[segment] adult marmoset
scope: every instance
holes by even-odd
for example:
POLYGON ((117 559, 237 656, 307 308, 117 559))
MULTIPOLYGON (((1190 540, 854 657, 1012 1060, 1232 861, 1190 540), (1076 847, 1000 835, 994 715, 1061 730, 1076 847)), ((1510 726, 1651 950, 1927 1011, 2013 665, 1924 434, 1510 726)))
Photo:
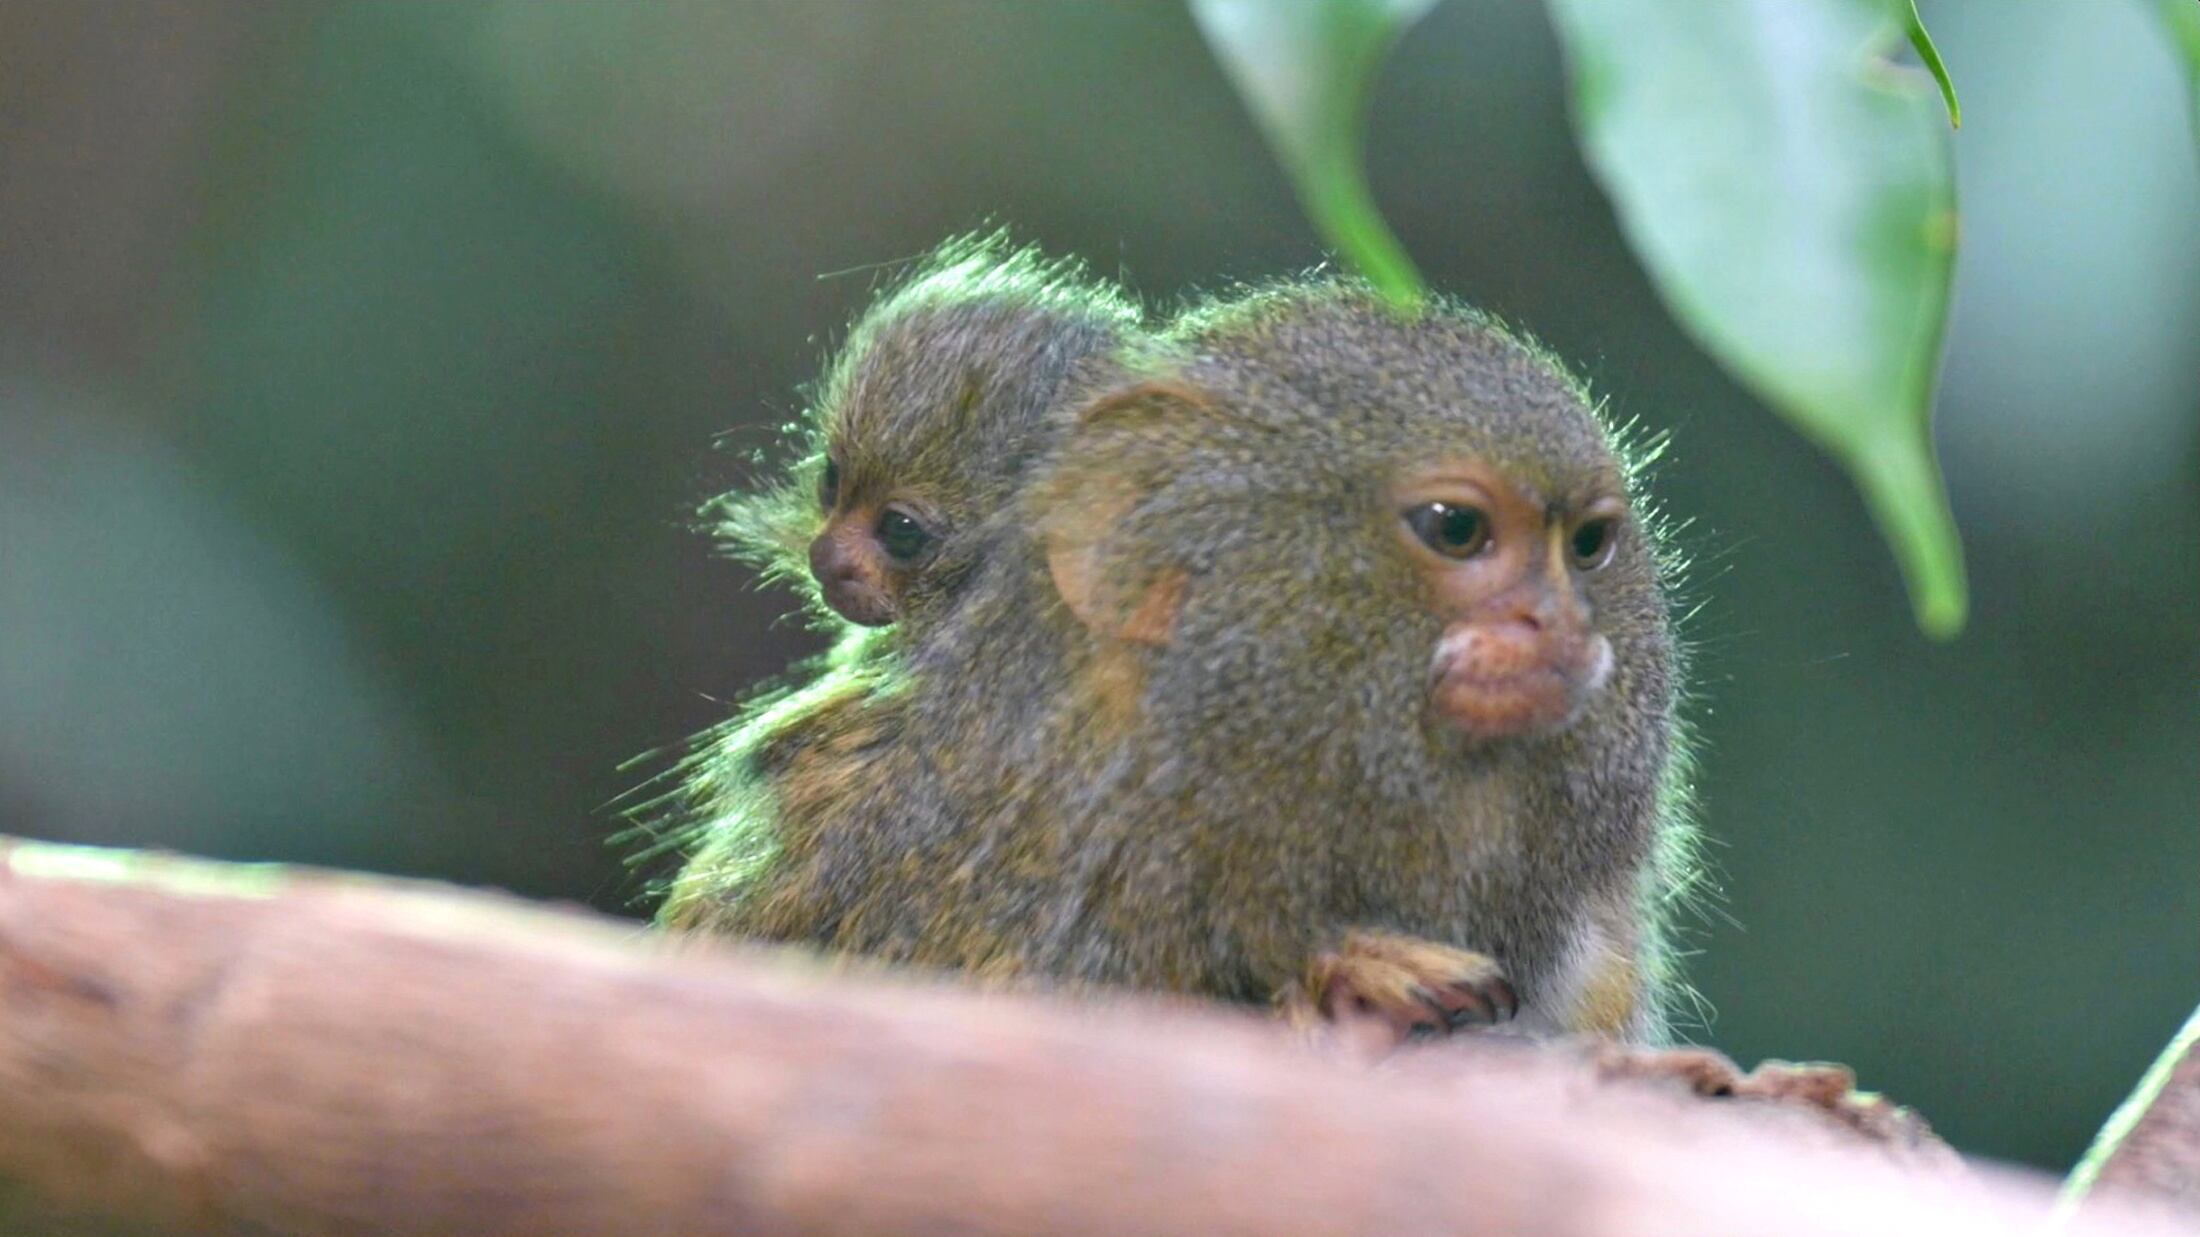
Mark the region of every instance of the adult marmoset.
POLYGON ((1667 984, 1661 925, 1682 877, 1675 667, 1665 564, 1630 465, 1577 382, 1548 354, 1462 307, 1400 314, 1360 285, 1341 282, 1282 287, 1188 315, 1167 355, 1091 394, 1029 484, 987 526, 954 613, 903 648, 900 669, 825 739, 780 763, 766 809, 727 819, 676 884, 667 922, 1005 977, 1123 986, 1328 1009, 1340 974, 1354 998, 1414 1002, 1442 987, 1446 1019, 1517 1000, 1520 1030, 1655 1037, 1667 984))

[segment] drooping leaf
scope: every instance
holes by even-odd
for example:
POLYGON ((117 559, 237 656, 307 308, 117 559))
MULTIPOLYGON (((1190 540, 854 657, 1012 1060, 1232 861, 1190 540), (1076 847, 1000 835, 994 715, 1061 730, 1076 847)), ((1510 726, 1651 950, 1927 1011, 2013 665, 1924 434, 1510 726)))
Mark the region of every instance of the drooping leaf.
POLYGON ((1952 79, 1940 54, 1923 22, 1914 0, 1908 0, 1908 38, 1923 64, 1935 79, 1947 110, 1951 127, 1961 128, 1961 107, 1952 79))
POLYGON ((1575 124, 1587 158, 1613 201, 1626 237, 1679 322, 1742 383, 1848 466, 1903 568, 1920 626, 1935 637, 1953 636, 1965 620, 1966 594, 1960 546, 1932 448, 1929 421, 1957 238, 1948 136, 1934 99, 1885 62, 1906 21, 1898 0, 1552 0, 1572 79, 1575 124))
POLYGON ((2167 29, 2181 68, 2188 77, 2195 126, 2200 126, 2200 0, 2152 0, 2167 29))
POLYGON ((1402 32, 1435 4, 1435 0, 1191 0, 1191 9, 1207 41, 1289 173, 1302 204, 1328 244, 1396 302, 1416 304, 1425 292, 1421 276, 1377 209, 1367 183, 1360 140, 1373 73, 1402 32))

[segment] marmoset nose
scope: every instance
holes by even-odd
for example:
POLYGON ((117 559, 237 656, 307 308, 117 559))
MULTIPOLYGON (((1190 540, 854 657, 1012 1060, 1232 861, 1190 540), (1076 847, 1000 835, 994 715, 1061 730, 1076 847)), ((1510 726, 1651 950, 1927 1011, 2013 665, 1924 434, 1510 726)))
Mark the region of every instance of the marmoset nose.
POLYGON ((1515 615, 1473 625, 1442 645, 1474 676, 1488 678, 1519 674, 1543 664, 1548 656, 1541 624, 1529 615, 1515 615))
POLYGON ((867 545, 828 532, 812 541, 809 554, 811 570, 825 604, 850 622, 866 626, 884 626, 896 621, 897 601, 875 553, 867 553, 867 545))
POLYGON ((809 548, 809 562, 814 577, 821 583, 837 583, 848 584, 856 582, 860 572, 860 567, 854 555, 847 553, 842 544, 828 533, 820 535, 813 540, 809 548))

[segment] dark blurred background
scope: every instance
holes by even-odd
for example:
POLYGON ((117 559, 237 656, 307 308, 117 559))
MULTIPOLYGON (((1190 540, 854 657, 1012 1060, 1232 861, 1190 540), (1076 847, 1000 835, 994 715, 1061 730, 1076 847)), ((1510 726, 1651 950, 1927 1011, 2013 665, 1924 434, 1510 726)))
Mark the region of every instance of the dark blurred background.
MULTIPOLYGON (((728 701, 812 646, 787 609, 688 530, 691 513, 799 406, 796 391, 890 263, 992 217, 1128 280, 1162 309, 1192 289, 1298 269, 1320 256, 1284 182, 1179 4, 863 3, 0 3, 0 829, 37 836, 434 875, 640 914, 602 806, 640 778, 620 763, 722 718, 728 701)), ((1728 382, 1674 327, 1628 254, 1570 139, 1558 52, 1538 5, 1448 0, 1401 47, 1375 99, 1370 156, 1378 196, 1433 282, 1525 324, 1581 364, 1621 410, 1677 437, 1658 488, 1693 527, 1704 812, 1725 894, 1691 969, 1715 1013, 1700 1035, 1736 1055, 1843 1059, 1973 1152, 2066 1166, 2200 994, 2200 159, 2168 50, 2136 1, 1936 0, 1924 8, 1965 98, 1959 158, 1964 239, 1938 434, 1972 568, 1975 619, 1952 646, 1919 637, 1888 555, 1839 473, 1728 382)))

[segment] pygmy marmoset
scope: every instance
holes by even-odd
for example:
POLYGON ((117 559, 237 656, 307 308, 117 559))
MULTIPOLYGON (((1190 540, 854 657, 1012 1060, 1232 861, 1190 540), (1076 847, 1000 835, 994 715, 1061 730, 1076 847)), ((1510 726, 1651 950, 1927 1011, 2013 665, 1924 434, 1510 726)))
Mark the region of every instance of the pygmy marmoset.
POLYGON ((1166 354, 1092 393, 1030 482, 981 523, 951 612, 903 646, 892 672, 813 707, 811 733, 762 759, 675 884, 665 921, 1000 976, 1120 985, 1327 1009, 1337 997, 1430 1006, 1435 1018, 1477 1021, 1517 998, 1520 1029, 1653 1037, 1667 989, 1662 925, 1684 874, 1675 713, 1677 674, 1661 553, 1626 460, 1575 380, 1545 353, 1468 310, 1440 305, 1406 316, 1354 283, 1285 286, 1187 315, 1166 354))

